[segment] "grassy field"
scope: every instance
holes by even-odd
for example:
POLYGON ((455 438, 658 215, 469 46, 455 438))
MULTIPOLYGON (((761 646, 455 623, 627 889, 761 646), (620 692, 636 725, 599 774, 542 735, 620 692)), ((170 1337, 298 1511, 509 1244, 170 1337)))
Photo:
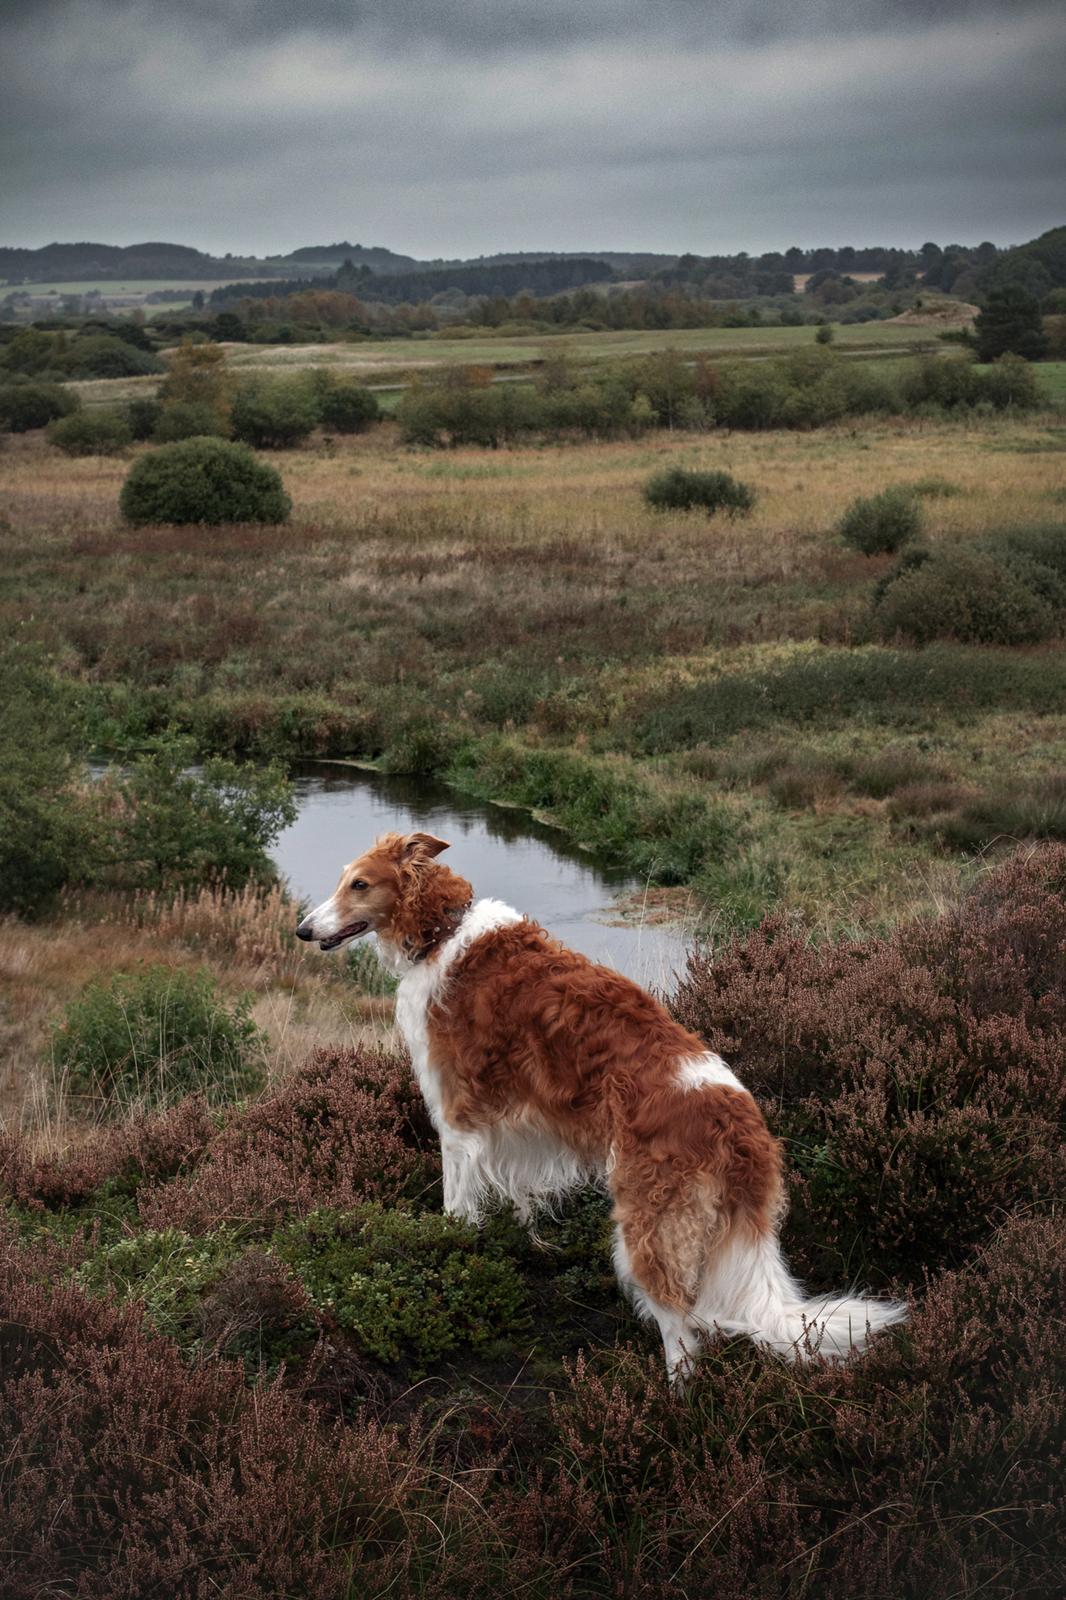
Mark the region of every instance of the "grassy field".
POLYGON ((235 281, 227 278, 171 280, 156 278, 127 280, 107 279, 61 281, 57 280, 44 283, 8 284, 0 286, 9 290, 23 289, 34 295, 54 294, 58 296, 69 295, 85 295, 97 289, 101 294, 150 293, 166 288, 177 288, 184 297, 182 303, 187 303, 198 289, 207 292, 235 281))
POLYGON ((894 484, 926 484, 925 512, 933 545, 967 543, 1015 526, 1059 520, 1066 433, 1053 418, 1022 422, 873 424, 803 434, 661 435, 630 443, 437 453, 402 448, 386 428, 344 445, 303 449, 277 458, 296 509, 289 528, 156 532, 125 529, 115 514, 124 460, 64 460, 37 440, 16 441, 4 461, 8 508, 0 620, 33 616, 33 629, 99 704, 102 729, 120 740, 174 715, 204 743, 246 751, 351 755, 439 773, 549 812, 608 849, 614 824, 586 813, 581 781, 529 770, 576 755, 671 810, 698 802, 731 843, 722 861, 694 865, 676 839, 625 844, 631 864, 668 880, 695 879, 719 921, 750 920, 771 904, 793 906, 827 928, 876 928, 935 903, 968 868, 897 813, 883 784, 866 793, 850 769, 891 752, 904 776, 984 792, 1009 761, 1022 783, 1059 768, 1064 749, 1058 649, 1027 657, 1042 687, 1010 686, 1016 658, 945 645, 943 684, 920 692, 904 679, 851 697, 852 662, 895 662, 899 653, 863 641, 873 584, 892 562, 848 552, 833 529, 854 496, 894 484), (665 463, 727 468, 758 490, 755 514, 735 523, 651 512, 640 499, 642 481, 665 463), (1003 676, 1003 695, 969 692, 970 660, 1003 676), (811 662, 841 678, 822 706, 809 703, 811 662), (717 700, 738 711, 694 720, 676 708, 717 700), (764 709, 777 684, 795 709, 764 709), (500 751, 516 746, 513 769, 500 751))
MULTIPOLYGON (((150 1593, 328 1600, 495 1600, 670 1600, 949 1595, 955 1600, 1052 1600, 1061 1570, 1061 1277, 1066 1245, 1057 1209, 1066 1032, 1063 974, 1066 837, 1066 651, 1061 642, 1011 648, 875 641, 870 597, 894 558, 856 555, 835 530, 850 500, 893 485, 915 490, 933 552, 972 552, 1016 529, 1062 530, 1066 423, 1053 411, 1022 416, 861 421, 804 433, 665 433, 611 443, 439 451, 403 447, 394 424, 274 456, 295 506, 287 526, 129 527, 118 518, 118 494, 132 458, 66 458, 37 435, 12 436, 0 457, 0 629, 38 644, 85 713, 95 748, 120 758, 171 724, 206 754, 351 756, 528 807, 647 878, 652 901, 698 903, 706 942, 669 1005, 751 1085, 786 1153, 791 1208, 784 1239, 792 1266, 819 1295, 856 1282, 912 1301, 913 1320, 846 1365, 793 1367, 739 1339, 715 1338, 685 1396, 667 1391, 655 1342, 617 1296, 605 1197, 585 1190, 529 1237, 505 1211, 476 1231, 443 1216, 437 1142, 391 1028, 391 1003, 370 969, 327 964, 292 938, 293 908, 277 890, 70 893, 33 920, 0 920, 0 1407, 11 1420, 0 1498, 16 1560, 0 1571, 4 1595, 150 1593), (89 982, 152 966, 211 972, 227 1002, 248 993, 263 1043, 264 1087, 249 1098, 88 1120, 56 1073, 56 1024, 89 982), (670 465, 728 469, 757 490, 755 511, 735 521, 649 510, 640 492, 650 473, 670 465)), ((128 392, 118 383, 79 386, 95 399, 128 392)))

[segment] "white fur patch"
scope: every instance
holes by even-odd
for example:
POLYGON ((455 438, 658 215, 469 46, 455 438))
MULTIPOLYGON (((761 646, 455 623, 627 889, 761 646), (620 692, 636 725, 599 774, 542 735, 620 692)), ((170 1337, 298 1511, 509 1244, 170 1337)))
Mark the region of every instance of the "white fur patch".
POLYGON ((476 1223, 487 1199, 494 1195, 510 1200, 522 1218, 528 1221, 533 1207, 585 1182, 594 1175, 589 1167, 555 1137, 530 1125, 494 1124, 481 1130, 455 1129, 445 1121, 439 1074, 430 1060, 427 1018, 430 1007, 442 996, 450 971, 478 938, 522 920, 521 914, 498 900, 484 899, 474 905, 433 959, 414 964, 379 938, 383 961, 402 977, 396 997, 396 1023, 409 1049, 416 1078, 441 1140, 445 1210, 476 1223))
POLYGON ((743 1091, 745 1087, 717 1053, 708 1052, 685 1059, 678 1063, 677 1080, 685 1090, 693 1090, 708 1086, 723 1086, 743 1091))
POLYGON ((309 923, 313 931, 313 937, 317 940, 328 938, 340 931, 341 924, 335 904, 335 897, 331 896, 328 900, 320 904, 304 919, 304 923, 309 923))
POLYGON ((483 899, 472 906, 449 939, 443 942, 434 958, 417 963, 410 961, 389 941, 378 938, 378 946, 383 964, 401 980, 396 997, 395 1010, 396 1024, 407 1045, 416 1077, 433 1120, 440 1132, 444 1120, 438 1075, 430 1064, 427 1018, 429 1008, 438 999, 449 971, 475 940, 492 931, 522 920, 520 913, 497 900, 483 899))

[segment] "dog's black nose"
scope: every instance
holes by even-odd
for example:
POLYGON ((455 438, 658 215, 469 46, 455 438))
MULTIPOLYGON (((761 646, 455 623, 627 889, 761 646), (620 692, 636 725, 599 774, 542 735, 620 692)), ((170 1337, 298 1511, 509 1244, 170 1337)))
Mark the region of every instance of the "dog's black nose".
POLYGON ((311 941, 314 936, 312 930, 307 921, 302 921, 297 927, 295 931, 298 938, 304 941, 311 941))

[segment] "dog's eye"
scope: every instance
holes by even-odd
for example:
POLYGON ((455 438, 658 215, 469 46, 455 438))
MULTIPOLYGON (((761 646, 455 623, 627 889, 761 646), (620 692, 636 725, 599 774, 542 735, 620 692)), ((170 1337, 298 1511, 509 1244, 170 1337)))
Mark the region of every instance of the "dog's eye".
POLYGON ((356 879, 351 882, 349 886, 351 891, 365 891, 369 886, 366 881, 360 879, 356 879))

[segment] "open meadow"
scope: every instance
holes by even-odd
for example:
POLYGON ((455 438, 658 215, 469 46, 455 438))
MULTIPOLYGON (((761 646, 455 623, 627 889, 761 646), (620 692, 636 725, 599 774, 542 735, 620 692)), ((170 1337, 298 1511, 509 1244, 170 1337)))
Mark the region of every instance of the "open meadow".
MULTIPOLYGON (((175 736, 188 764, 345 758, 523 808, 642 882, 639 916, 685 910, 699 937, 669 1006, 736 1066, 784 1143, 792 1203, 783 1243, 815 1292, 853 1282, 912 1299, 912 1321, 845 1365, 793 1367, 737 1339, 715 1339, 685 1395, 667 1392, 652 1338, 616 1294, 606 1200, 586 1191, 528 1235, 503 1211, 477 1232, 442 1215, 437 1143, 392 1028, 390 988, 371 958, 331 964, 293 941, 296 906, 270 881, 69 887, 0 924, 0 1290, 13 1317, 0 1338, 18 1444, 0 1466, 23 1600, 76 1571, 85 1597, 110 1595, 116 1506, 133 1594, 348 1597, 550 1596, 557 1600, 921 1597, 1051 1600, 1063 1551, 1054 1500, 1062 1468, 1060 1138, 1066 1047, 1066 421, 1047 387, 1035 411, 859 417, 807 431, 658 430, 611 440, 435 449, 405 445, 394 421, 270 454, 294 503, 282 525, 133 526, 118 513, 122 482, 145 445, 107 456, 64 457, 37 431, 9 437, 0 456, 0 634, 28 650, 79 727, 80 755, 123 766, 175 736), (100 1085, 71 1039, 100 1039, 106 986, 155 969, 211 977, 237 1052, 203 1076, 207 1099, 100 1085), (854 500, 895 488, 921 518, 920 563, 847 545, 839 523, 854 500), (669 468, 728 472, 756 493, 747 516, 653 509, 642 494, 651 475, 669 468), (54 1414, 34 1375, 47 1368, 62 1391, 54 1414), (39 1531, 40 1494, 57 1504, 55 1528, 39 1531)), ((408 380, 421 360, 516 368, 564 351, 576 364, 663 345, 658 335, 328 346, 336 366, 408 380)), ((778 328, 671 332, 668 344, 689 354, 771 355, 812 332, 778 328)), ((917 330, 883 322, 839 331, 845 350, 907 354, 917 330)), ((322 364, 323 350, 232 348, 233 370, 322 364)), ((89 402, 152 391, 153 378, 79 383, 89 402)))

